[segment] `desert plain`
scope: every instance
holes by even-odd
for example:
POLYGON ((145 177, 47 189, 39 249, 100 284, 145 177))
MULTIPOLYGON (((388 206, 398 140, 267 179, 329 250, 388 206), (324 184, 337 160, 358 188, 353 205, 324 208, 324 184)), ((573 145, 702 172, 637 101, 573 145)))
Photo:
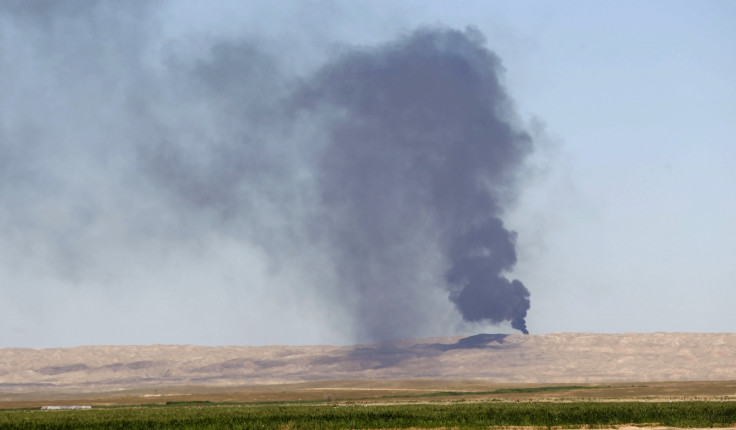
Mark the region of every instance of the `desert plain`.
POLYGON ((173 402, 222 401, 243 402, 288 401, 361 402, 481 401, 660 400, 705 400, 736 401, 736 334, 669 333, 623 334, 556 333, 540 335, 485 334, 424 339, 410 339, 367 345, 345 346, 235 346, 207 347, 187 345, 105 346, 45 349, 0 348, 0 408, 79 404, 95 405, 150 404, 173 402))

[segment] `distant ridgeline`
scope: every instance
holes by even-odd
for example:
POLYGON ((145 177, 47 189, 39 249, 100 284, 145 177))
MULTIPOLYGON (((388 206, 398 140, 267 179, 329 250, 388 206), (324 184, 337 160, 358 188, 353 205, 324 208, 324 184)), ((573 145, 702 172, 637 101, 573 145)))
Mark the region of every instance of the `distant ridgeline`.
POLYGON ((201 385, 224 386, 300 382, 343 379, 402 379, 417 378, 472 379, 494 382, 539 383, 585 383, 640 381, 736 380, 736 334, 661 333, 643 334, 616 334, 556 333, 547 335, 493 334, 425 339, 412 339, 358 346, 324 346, 205 347, 168 345, 142 346, 91 346, 61 349, 0 349, 0 392, 12 393, 17 392, 95 391, 152 386, 201 385))

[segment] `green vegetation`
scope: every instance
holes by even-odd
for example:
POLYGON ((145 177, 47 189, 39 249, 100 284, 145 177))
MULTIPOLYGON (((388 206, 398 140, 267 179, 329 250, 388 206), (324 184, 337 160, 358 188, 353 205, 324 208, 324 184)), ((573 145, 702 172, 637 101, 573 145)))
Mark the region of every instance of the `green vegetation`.
POLYGON ((208 404, 200 407, 183 407, 170 406, 58 411, 20 410, 0 412, 0 429, 246 429, 346 429, 369 428, 487 428, 491 426, 534 426, 543 428, 558 427, 604 427, 624 424, 659 425, 677 427, 696 427, 729 426, 736 423, 736 402, 588 402, 566 403, 465 403, 448 404, 424 404, 377 406, 352 406, 261 405, 257 406, 208 404))
POLYGON ((380 398, 386 399, 391 398, 403 398, 426 397, 440 397, 461 396, 465 397, 469 396, 478 395, 506 394, 521 393, 530 393, 547 392, 566 391, 588 389, 595 389, 610 388, 610 386, 571 386, 554 386, 538 387, 516 388, 511 388, 499 389, 491 391, 442 391, 420 394, 381 396, 380 398))
POLYGON ((517 388, 513 388, 499 389, 491 392, 491 394, 519 393, 528 393, 547 392, 566 391, 571 390, 594 389, 610 388, 610 386, 571 386, 553 386, 539 387, 517 388))

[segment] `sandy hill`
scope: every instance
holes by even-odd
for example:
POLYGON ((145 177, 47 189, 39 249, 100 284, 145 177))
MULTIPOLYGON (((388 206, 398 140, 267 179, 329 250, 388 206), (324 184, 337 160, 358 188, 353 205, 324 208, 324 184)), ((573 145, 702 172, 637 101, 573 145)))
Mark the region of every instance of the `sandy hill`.
POLYGON ((419 378, 476 379, 492 382, 516 382, 520 383, 721 380, 736 380, 736 334, 659 333, 643 334, 606 334, 557 333, 542 335, 510 335, 490 334, 407 340, 377 344, 341 347, 325 346, 204 347, 185 345, 119 346, 90 346, 56 349, 0 348, 0 392, 101 391, 152 386, 197 385, 225 386, 295 382, 335 379, 396 379, 419 378))

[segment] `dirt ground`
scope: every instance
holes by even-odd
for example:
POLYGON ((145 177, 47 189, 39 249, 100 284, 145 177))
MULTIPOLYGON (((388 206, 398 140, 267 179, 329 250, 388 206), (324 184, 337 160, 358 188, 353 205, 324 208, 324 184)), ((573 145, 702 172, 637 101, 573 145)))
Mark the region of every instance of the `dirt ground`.
POLYGON ((447 380, 414 379, 410 380, 349 380, 254 386, 222 387, 194 386, 164 387, 91 393, 0 393, 0 408, 38 407, 45 405, 87 405, 98 406, 160 404, 171 402, 268 402, 312 401, 334 403, 364 402, 372 404, 381 403, 422 403, 468 401, 556 401, 683 401, 698 400, 721 401, 736 401, 736 381, 648 382, 581 384, 498 384, 469 380, 447 380), (516 391, 508 392, 495 392, 508 389, 516 391), (518 391, 530 388, 529 392, 518 391))

